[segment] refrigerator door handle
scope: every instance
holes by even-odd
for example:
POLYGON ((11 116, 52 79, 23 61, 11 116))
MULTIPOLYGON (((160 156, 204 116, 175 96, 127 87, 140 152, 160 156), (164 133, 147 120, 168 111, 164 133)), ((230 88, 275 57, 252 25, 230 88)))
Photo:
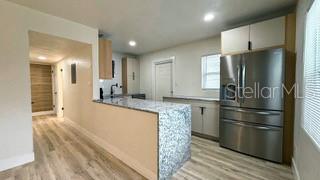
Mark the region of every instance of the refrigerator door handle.
POLYGON ((240 126, 245 127, 257 129, 262 130, 274 130, 278 131, 282 129, 281 128, 275 127, 268 127, 264 126, 252 125, 245 123, 241 122, 237 122, 230 120, 223 119, 224 122, 229 123, 231 124, 240 126))
POLYGON ((240 77, 241 73, 240 74, 241 68, 240 70, 240 65, 238 65, 237 68, 237 81, 236 94, 237 92, 236 97, 238 104, 239 102, 240 88, 240 81, 241 81, 240 77))
POLYGON ((242 99, 241 97, 242 101, 243 104, 244 102, 244 98, 245 100, 244 95, 244 91, 246 87, 246 82, 245 84, 246 78, 246 67, 243 63, 242 65, 242 79, 241 90, 242 94, 241 92, 242 99))

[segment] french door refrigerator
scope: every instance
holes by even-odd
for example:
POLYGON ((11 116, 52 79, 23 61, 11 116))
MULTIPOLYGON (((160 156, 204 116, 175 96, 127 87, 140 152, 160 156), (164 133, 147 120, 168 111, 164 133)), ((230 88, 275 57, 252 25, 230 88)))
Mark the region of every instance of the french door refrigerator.
POLYGON ((220 146, 250 155, 276 162, 282 162, 283 123, 283 107, 284 105, 282 87, 284 81, 285 53, 284 49, 280 48, 272 49, 255 52, 251 52, 243 54, 222 56, 220 64, 220 126, 220 146))

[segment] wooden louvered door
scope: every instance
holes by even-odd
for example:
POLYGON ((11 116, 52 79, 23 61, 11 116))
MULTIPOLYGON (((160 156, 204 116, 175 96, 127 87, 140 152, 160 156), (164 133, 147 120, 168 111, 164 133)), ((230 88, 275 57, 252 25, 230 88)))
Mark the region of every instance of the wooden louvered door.
POLYGON ((52 82, 51 65, 47 65, 31 64, 30 66, 31 84, 32 104, 32 112, 51 111, 53 110, 53 106, 52 87, 52 82))

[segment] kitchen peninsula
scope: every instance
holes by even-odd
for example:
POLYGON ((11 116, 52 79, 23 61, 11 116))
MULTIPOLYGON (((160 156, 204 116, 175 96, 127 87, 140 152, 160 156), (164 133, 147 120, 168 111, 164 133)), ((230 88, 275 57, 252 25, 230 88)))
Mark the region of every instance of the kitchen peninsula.
MULTIPOLYGON (((131 163, 133 164, 132 168, 143 174, 144 169, 148 169, 153 175, 146 177, 148 178, 167 179, 189 159, 191 154, 190 150, 191 140, 191 106, 186 104, 179 104, 166 102, 162 102, 149 100, 133 99, 129 97, 117 97, 115 98, 110 98, 102 100, 95 100, 94 102, 108 106, 111 108, 117 109, 117 118, 113 121, 122 121, 134 124, 132 128, 134 132, 135 127, 139 128, 137 124, 139 123, 146 128, 142 131, 150 131, 149 135, 142 132, 141 138, 141 142, 138 139, 137 143, 143 143, 141 146, 134 144, 129 141, 128 146, 132 143, 132 145, 137 152, 142 152, 149 148, 148 152, 154 153, 155 156, 149 156, 152 157, 148 159, 144 158, 137 159, 138 155, 132 155, 132 158, 138 163, 131 163), (151 123, 150 128, 145 125, 146 123, 142 124, 141 119, 145 118, 147 123, 151 123), (129 117, 129 118, 125 115, 129 112, 136 114, 129 117), (139 164, 145 167, 134 167, 134 164, 139 164), (146 140, 144 140, 149 137, 154 137, 146 140), (140 117, 145 116, 150 117, 151 118, 140 117), (147 163, 152 164, 148 167, 147 163)), ((129 139, 132 132, 128 132, 128 137, 129 139)), ((148 156, 148 153, 144 153, 143 157, 148 156)), ((121 159, 126 163, 126 160, 121 159)), ((124 130, 123 133, 127 133, 124 130)))

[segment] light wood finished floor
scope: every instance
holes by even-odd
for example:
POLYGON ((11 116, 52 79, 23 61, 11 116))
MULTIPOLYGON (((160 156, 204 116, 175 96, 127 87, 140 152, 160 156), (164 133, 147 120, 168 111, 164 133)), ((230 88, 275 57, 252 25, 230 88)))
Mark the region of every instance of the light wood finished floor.
POLYGON ((293 180, 292 171, 290 167, 273 163, 242 154, 223 148, 219 147, 219 143, 215 142, 196 137, 192 137, 192 148, 191 146, 192 153, 191 158, 173 177, 173 179, 205 179, 234 180, 293 180))
MULTIPOLYGON (((93 143, 61 119, 51 116, 39 116, 33 118, 33 131, 35 152, 36 160, 32 163, 9 170, 0 173, 0 180, 36 180, 40 179, 45 180, 92 180, 125 179, 145 179, 139 174, 93 143)), ((290 167, 283 166, 240 154, 226 149, 220 148, 217 143, 196 137, 192 137, 192 157, 171 179, 223 179, 227 180, 232 179, 247 180, 251 179, 272 180, 280 180, 293 179, 290 167)))

